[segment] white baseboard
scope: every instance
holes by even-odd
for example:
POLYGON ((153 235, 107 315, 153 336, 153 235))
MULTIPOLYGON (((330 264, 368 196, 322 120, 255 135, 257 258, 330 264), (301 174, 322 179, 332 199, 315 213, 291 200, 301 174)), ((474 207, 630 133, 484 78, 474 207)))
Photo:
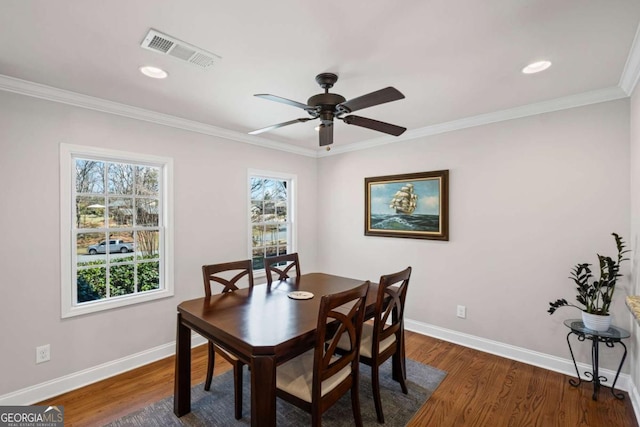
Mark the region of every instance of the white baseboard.
MULTIPOLYGON (((405 329, 481 351, 543 368, 549 370, 575 377, 576 373, 572 360, 561 358, 519 347, 514 346, 435 326, 405 319, 405 329)), ((630 375, 620 373, 615 388, 629 392, 633 387, 630 375)), ((599 374, 607 379, 606 384, 612 384, 615 377, 616 372, 608 369, 600 369, 599 374)), ((577 363, 580 372, 591 371, 591 364, 577 363)), ((634 408, 637 412, 640 407, 634 404, 634 408)))
MULTIPOLYGON (((119 359, 42 383, 0 396, 0 406, 13 405, 31 405, 44 400, 113 376, 173 355, 175 354, 175 341, 119 359)), ((192 334, 192 347, 206 343, 206 340, 199 335, 192 334)))
POLYGON ((640 422, 640 395, 638 390, 637 387, 632 384, 631 390, 629 391, 628 391, 631 402, 634 409, 635 416, 637 421, 640 422))
MULTIPOLYGON (((11 405, 30 405, 61 394, 116 375, 173 355, 175 351, 175 341, 157 347, 52 380, 0 396, 0 406, 11 405)), ((576 375, 572 360, 565 359, 534 351, 419 322, 406 319, 404 327, 408 330, 492 354, 572 376, 576 375)), ((640 393, 628 374, 620 374, 615 388, 627 391, 635 412, 636 418, 640 421, 640 393)), ((195 332, 192 336, 192 348, 203 344, 207 341, 195 332)), ((600 374, 606 377, 609 384, 613 382, 616 372, 602 368, 600 374)), ((581 371, 589 370, 590 366, 579 362, 578 366, 581 371)))

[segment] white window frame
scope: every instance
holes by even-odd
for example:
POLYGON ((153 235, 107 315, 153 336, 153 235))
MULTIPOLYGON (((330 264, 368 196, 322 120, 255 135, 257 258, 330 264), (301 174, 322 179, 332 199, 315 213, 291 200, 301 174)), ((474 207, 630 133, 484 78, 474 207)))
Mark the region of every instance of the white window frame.
POLYGON ((173 296, 174 295, 173 256, 173 159, 166 157, 120 151, 101 148, 60 143, 60 178, 61 218, 61 317, 65 318, 92 313, 173 296), (162 267, 160 273, 160 289, 78 304, 77 299, 76 260, 77 256, 76 239, 74 226, 75 220, 75 159, 81 157, 112 162, 149 164, 162 169, 161 194, 162 219, 159 226, 163 231, 164 238, 160 238, 160 263, 162 267))
MULTIPOLYGON (((251 218, 251 177, 257 177, 269 179, 288 181, 289 185, 287 187, 288 216, 290 225, 287 249, 287 253, 292 253, 297 251, 297 223, 296 219, 297 209, 297 175, 279 172, 253 169, 248 169, 247 180, 247 219, 248 229, 247 233, 248 249, 248 258, 253 259, 252 223, 251 218)), ((266 277, 265 269, 253 269, 254 277, 266 277)))

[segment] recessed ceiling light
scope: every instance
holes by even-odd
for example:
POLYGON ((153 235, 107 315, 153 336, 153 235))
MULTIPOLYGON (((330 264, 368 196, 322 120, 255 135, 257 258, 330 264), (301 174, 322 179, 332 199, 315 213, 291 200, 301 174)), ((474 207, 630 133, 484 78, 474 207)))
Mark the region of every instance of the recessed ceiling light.
POLYGON ((551 62, 546 60, 544 61, 540 61, 532 63, 528 65, 522 69, 522 72, 526 74, 530 74, 537 73, 543 71, 547 69, 551 66, 551 62))
POLYGON ((138 69, 143 73, 143 74, 149 77, 157 79, 163 79, 167 77, 168 73, 165 71, 157 67, 149 66, 143 66, 138 69))

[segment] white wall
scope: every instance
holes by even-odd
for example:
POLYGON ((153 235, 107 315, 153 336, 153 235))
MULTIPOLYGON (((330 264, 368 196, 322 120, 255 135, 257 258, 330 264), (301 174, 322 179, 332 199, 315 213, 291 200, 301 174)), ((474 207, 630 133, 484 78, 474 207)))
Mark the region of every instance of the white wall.
MULTIPOLYGON (((631 248, 633 249, 631 279, 632 285, 630 294, 635 295, 640 295, 640 90, 637 86, 631 99, 630 116, 630 156, 631 178, 630 201, 631 199, 631 248)), ((633 382, 636 386, 636 393, 635 398, 640 404, 640 397, 637 390, 640 385, 640 330, 638 322, 632 321, 632 346, 630 366, 631 366, 631 377, 633 382)))
MULTIPOLYGON (((567 308, 550 317, 546 312, 549 301, 562 297, 573 299, 574 291, 567 275, 576 262, 596 262, 595 253, 615 254, 611 232, 616 231, 630 241, 630 204, 630 189, 640 185, 636 170, 632 182, 629 161, 629 100, 622 100, 493 124, 320 159, 309 158, 13 94, 0 91, 0 201, 0 228, 4 244, 0 250, 0 395, 22 389, 172 342, 175 336, 175 304, 201 294, 200 266, 206 262, 246 258, 245 190, 247 168, 278 170, 299 175, 299 248, 306 271, 325 271, 376 281, 380 275, 412 265, 414 269, 407 306, 407 319, 567 359, 565 319, 580 314, 567 308), (60 320, 60 289, 58 147, 60 142, 98 146, 174 157, 175 184, 175 298, 64 320, 60 320), (440 169, 450 169, 450 242, 363 236, 364 177, 440 169), (52 361, 35 366, 35 346, 51 343, 52 361), (454 317, 457 304, 467 305, 467 320, 454 317)), ((629 288, 628 276, 621 281, 614 307, 614 323, 629 328, 632 320, 622 301, 629 288)), ((613 370, 616 359, 605 354, 603 365, 613 370)), ((589 349, 578 350, 578 359, 588 362, 589 349)), ((639 157, 637 129, 632 137, 635 156, 639 157)), ((636 96, 632 116, 639 117, 636 96)), ((634 224, 634 249, 639 224, 634 224)), ((638 129, 640 118, 631 121, 638 129)))
MULTIPOLYGON (((478 127, 319 159, 319 237, 319 269, 377 281, 380 275, 399 270, 409 265, 414 268, 408 296, 406 317, 411 320, 566 359, 570 357, 565 340, 568 330, 562 323, 564 319, 580 317, 580 310, 565 308, 551 316, 546 313, 548 302, 562 297, 574 302, 574 288, 568 277, 572 266, 579 262, 597 263, 596 253, 616 255, 612 232, 618 232, 629 242, 629 100, 621 100, 478 127), (364 236, 364 177, 450 169, 450 242, 364 236), (455 316, 458 303, 467 307, 467 320, 455 316)), ((613 308, 614 324, 630 328, 630 315, 624 304, 625 289, 618 290, 613 308)), ((614 369, 620 356, 603 355, 603 366, 614 369)), ((577 350, 579 360, 588 362, 590 355, 586 345, 577 350)), ((628 278, 622 278, 620 288, 628 287, 628 278)))
POLYGON ((246 192, 247 168, 280 171, 298 175, 299 251, 306 270, 315 271, 316 247, 316 159, 309 158, 111 115, 0 91, 0 199, 3 205, 0 214, 0 280, 0 395, 60 377, 172 342, 175 338, 175 306, 181 301, 199 296, 203 293, 200 268, 202 264, 247 258, 246 192), (61 320, 60 313, 59 146, 61 142, 167 156, 174 158, 175 242, 175 297, 100 313, 61 320), (51 344, 52 361, 35 366, 35 346, 51 344))

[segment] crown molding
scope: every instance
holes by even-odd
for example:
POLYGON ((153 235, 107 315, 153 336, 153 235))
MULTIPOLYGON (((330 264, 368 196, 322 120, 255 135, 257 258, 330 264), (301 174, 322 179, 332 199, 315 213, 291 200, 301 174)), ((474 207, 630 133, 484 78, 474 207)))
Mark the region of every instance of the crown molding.
MULTIPOLYGON (((0 90, 102 112, 226 139, 314 158, 320 158, 420 138, 482 125, 599 103, 628 97, 630 93, 621 86, 617 86, 564 97, 514 108, 479 115, 411 130, 398 137, 386 136, 345 145, 332 147, 330 151, 323 149, 308 149, 289 144, 225 129, 202 123, 78 93, 7 76, 0 74, 0 90)), ((640 41, 634 42, 634 48, 628 59, 625 71, 626 81, 637 81, 640 74, 640 41)))
POLYGON ((315 150, 300 147, 238 132, 229 130, 198 122, 123 104, 66 90, 24 80, 0 74, 0 90, 83 108, 107 113, 175 128, 259 146, 311 157, 317 157, 315 150))
POLYGON ((623 72, 620 79, 619 86, 628 96, 631 96, 640 77, 640 24, 636 31, 636 32, 623 72))
POLYGON ((393 143, 415 139, 498 122, 583 106, 620 99, 628 97, 624 90, 619 87, 614 87, 582 93, 514 108, 464 118, 408 131, 399 137, 385 136, 378 138, 337 147, 333 147, 330 151, 319 152, 317 157, 324 157, 349 152, 362 150, 393 143))

